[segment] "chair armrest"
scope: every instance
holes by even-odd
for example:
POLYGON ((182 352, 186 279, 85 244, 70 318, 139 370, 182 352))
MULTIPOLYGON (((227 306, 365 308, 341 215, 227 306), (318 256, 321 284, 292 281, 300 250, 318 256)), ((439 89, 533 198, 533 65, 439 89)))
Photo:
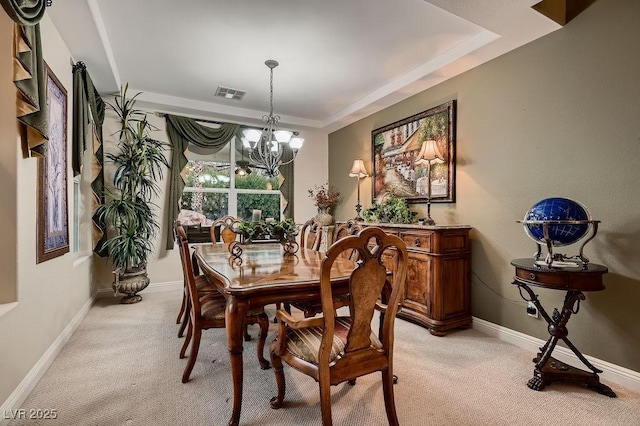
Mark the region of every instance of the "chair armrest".
POLYGON ((283 324, 288 327, 292 329, 298 329, 312 327, 320 327, 324 325, 324 320, 323 316, 315 317, 305 318, 298 320, 294 319, 289 313, 282 309, 281 309, 276 312, 276 316, 280 324, 283 324))
POLYGON ((384 313, 388 309, 388 305, 378 300, 375 305, 375 309, 380 311, 384 313))
POLYGON ((309 327, 324 326, 324 317, 316 317, 306 318, 299 320, 294 319, 292 316, 283 309, 281 309, 276 312, 276 316, 278 320, 276 332, 276 338, 277 344, 276 353, 278 356, 282 356, 286 350, 287 342, 287 328, 298 329, 309 327))

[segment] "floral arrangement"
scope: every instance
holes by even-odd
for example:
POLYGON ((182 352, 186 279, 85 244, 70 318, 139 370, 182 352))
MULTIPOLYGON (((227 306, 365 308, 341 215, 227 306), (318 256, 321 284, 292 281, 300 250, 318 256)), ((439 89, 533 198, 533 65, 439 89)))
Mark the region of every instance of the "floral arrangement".
POLYGON ((341 194, 332 186, 330 186, 327 182, 321 185, 316 185, 311 189, 308 190, 309 196, 313 201, 317 208, 333 208, 340 202, 341 198, 341 194))
POLYGON ((243 242, 250 242, 265 239, 277 239, 281 244, 285 244, 290 241, 294 241, 299 232, 298 227, 291 218, 280 221, 269 221, 271 222, 261 221, 254 222, 248 221, 242 221, 240 225, 236 228, 235 232, 243 236, 243 242))
POLYGON ((374 204, 362 212, 363 217, 367 222, 388 223, 412 223, 416 222, 417 212, 410 211, 405 199, 399 197, 394 194, 387 194, 378 204, 374 204))

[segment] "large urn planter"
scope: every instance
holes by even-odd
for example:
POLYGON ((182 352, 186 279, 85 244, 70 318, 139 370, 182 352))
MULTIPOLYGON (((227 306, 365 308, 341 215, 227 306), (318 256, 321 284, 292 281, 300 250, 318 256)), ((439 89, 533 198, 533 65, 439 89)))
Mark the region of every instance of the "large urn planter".
POLYGON ((147 274, 146 268, 134 268, 136 269, 128 270, 118 269, 113 271, 114 277, 114 282, 112 286, 114 290, 115 294, 120 293, 125 294, 120 303, 125 304, 132 304, 140 302, 143 297, 137 294, 148 286, 150 281, 147 274))

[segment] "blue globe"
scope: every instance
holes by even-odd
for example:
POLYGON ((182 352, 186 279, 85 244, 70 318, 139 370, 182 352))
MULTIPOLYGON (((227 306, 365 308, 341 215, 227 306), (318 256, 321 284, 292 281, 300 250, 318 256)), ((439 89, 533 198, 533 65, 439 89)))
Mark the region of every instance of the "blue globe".
MULTIPOLYGON (((530 221, 587 221, 592 220, 588 211, 581 203, 569 199, 556 197, 544 199, 533 205, 526 213, 523 221, 526 234, 535 241, 542 244, 546 244, 544 237, 544 228, 542 224, 526 223, 530 221)), ((585 236, 590 227, 589 223, 580 224, 562 223, 556 224, 549 224, 549 236, 554 247, 564 246, 572 244, 578 241, 585 236)))

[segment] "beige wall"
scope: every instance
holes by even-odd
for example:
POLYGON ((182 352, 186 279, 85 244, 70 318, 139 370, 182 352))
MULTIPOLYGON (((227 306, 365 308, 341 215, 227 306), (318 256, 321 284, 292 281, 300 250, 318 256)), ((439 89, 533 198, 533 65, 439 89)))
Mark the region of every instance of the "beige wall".
MULTIPOLYGON (((37 161, 32 158, 22 158, 15 117, 15 89, 11 80, 11 38, 13 24, 5 13, 0 13, 0 136, 2 142, 2 170, 3 184, 0 193, 0 216, 5 226, 1 245, 6 246, 2 251, 2 288, 14 288, 17 292, 17 304, 0 304, 0 340, 3 344, 0 353, 0 402, 5 401, 74 317, 89 300, 91 291, 90 278, 91 257, 70 253, 37 265, 35 261, 36 241, 36 181, 37 161)), ((44 57, 48 64, 67 90, 69 107, 68 142, 71 143, 71 124, 72 72, 70 64, 70 54, 47 16, 41 22, 44 57)), ((68 193, 70 220, 70 235, 73 235, 73 205, 72 178, 69 167, 68 182, 68 193)), ((88 223, 83 223, 83 229, 89 230, 88 223)))
MULTIPOLYGON (((371 171, 371 130, 457 98, 457 187, 455 204, 438 204, 432 207, 432 215, 438 224, 467 224, 472 226, 472 315, 536 337, 547 339, 546 322, 526 316, 525 307, 512 283, 513 270, 509 263, 512 258, 532 256, 535 247, 516 222, 533 203, 549 196, 561 196, 581 201, 589 208, 594 219, 603 221, 597 236, 584 250, 593 262, 607 265, 611 271, 605 277, 606 291, 589 293, 578 314, 569 324, 570 338, 585 354, 640 372, 640 316, 637 304, 640 297, 640 228, 638 222, 640 195, 637 186, 640 179, 640 58, 636 47, 640 41, 640 2, 633 0, 599 0, 562 29, 329 135, 329 178, 347 197, 336 212, 339 219, 354 217, 356 180, 348 177, 351 160, 358 157, 364 158, 371 171)), ((548 307, 561 307, 562 292, 541 289, 537 292, 548 307)), ((371 178, 363 181, 363 206, 371 204, 371 178)), ((424 215, 425 205, 416 207, 424 215)))

